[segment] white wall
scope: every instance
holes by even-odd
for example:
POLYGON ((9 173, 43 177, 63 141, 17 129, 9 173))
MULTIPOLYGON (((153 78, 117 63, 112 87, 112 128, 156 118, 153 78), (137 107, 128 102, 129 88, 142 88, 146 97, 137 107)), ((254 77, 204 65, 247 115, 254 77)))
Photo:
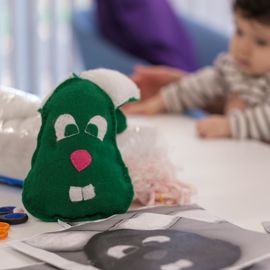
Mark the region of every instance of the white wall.
POLYGON ((75 8, 83 8, 89 5, 88 0, 0 0, 0 84, 9 86, 32 92, 36 94, 45 95, 47 91, 55 87, 56 85, 75 71, 74 41, 70 25, 72 10, 75 8))
MULTIPOLYGON (((0 0, 0 84, 8 85, 43 95, 49 89, 53 87, 74 70, 74 46, 70 24, 71 12, 74 7, 83 9, 87 8, 92 0, 0 0)), ((226 33, 230 33, 232 29, 231 9, 230 6, 231 0, 170 0, 175 10, 181 13, 192 17, 226 33)))
POLYGON ((233 30, 233 24, 231 8, 231 0, 169 0, 177 12, 180 12, 181 14, 189 16, 207 24, 208 25, 216 29, 225 33, 230 34, 233 30))

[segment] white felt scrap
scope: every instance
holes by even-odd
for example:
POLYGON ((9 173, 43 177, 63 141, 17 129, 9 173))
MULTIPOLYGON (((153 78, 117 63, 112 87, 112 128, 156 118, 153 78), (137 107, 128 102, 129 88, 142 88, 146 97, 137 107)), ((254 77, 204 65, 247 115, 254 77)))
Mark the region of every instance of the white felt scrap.
POLYGON ((122 105, 132 98, 136 99, 140 99, 140 92, 138 88, 134 82, 125 75, 115 70, 107 69, 99 68, 101 69, 95 69, 82 72, 80 75, 81 78, 89 80, 97 85, 110 96, 115 106, 118 107, 122 105))

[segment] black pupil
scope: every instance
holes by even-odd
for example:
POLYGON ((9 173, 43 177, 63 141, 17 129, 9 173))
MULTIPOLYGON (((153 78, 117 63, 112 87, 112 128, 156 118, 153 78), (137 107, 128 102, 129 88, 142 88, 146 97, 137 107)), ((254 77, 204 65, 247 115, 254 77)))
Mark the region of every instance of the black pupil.
POLYGON ((92 134, 90 135, 97 136, 98 134, 98 127, 96 125, 92 124, 88 124, 86 129, 87 133, 92 134))
POLYGON ((68 136, 78 133, 78 130, 76 125, 74 124, 68 124, 65 129, 65 136, 68 136))

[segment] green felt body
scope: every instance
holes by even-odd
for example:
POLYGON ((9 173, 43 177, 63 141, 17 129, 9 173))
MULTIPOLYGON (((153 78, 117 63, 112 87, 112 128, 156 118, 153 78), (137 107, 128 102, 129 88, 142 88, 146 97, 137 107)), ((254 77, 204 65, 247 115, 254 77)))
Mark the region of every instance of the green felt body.
POLYGON ((126 118, 124 114, 120 109, 116 109, 116 113, 117 125, 117 133, 122 133, 127 127, 127 123, 126 118))
MULTIPOLYGON (((54 92, 41 110, 42 124, 38 137, 37 147, 32 159, 32 167, 25 180, 23 192, 23 202, 27 210, 33 215, 45 221, 57 221, 57 219, 72 221, 93 220, 107 217, 114 214, 127 211, 133 198, 133 189, 127 168, 122 159, 116 143, 117 123, 116 110, 109 96, 95 84, 87 80, 76 78, 72 78, 61 84, 54 92), (79 129, 79 134, 57 141, 54 125, 58 116, 63 114, 69 114, 73 116, 79 129), (107 131, 103 141, 85 132, 89 119, 98 114, 107 120, 107 131), (78 202, 72 202, 69 197, 70 186, 83 187, 90 184, 94 185, 96 197, 91 199, 78 202), (70 159, 70 154, 79 149, 87 150, 92 157, 92 162, 89 167, 79 172, 74 167, 70 159)), ((122 118, 121 131, 126 120, 122 118)))

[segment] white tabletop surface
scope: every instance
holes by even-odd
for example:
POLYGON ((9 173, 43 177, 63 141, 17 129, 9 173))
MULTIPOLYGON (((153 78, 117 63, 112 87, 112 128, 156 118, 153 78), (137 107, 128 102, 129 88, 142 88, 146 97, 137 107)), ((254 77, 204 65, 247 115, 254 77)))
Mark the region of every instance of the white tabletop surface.
MULTIPOLYGON (((137 123, 156 127, 164 144, 168 150, 169 155, 177 168, 180 169, 179 174, 180 180, 191 183, 197 190, 197 194, 193 197, 193 202, 198 204, 216 215, 245 228, 262 232, 264 231, 261 225, 261 221, 270 221, 270 145, 265 144, 253 141, 217 140, 202 140, 196 136, 195 122, 191 119, 177 116, 164 116, 147 117, 130 119, 131 124, 137 123)), ((39 221, 32 217, 30 217, 29 221, 24 224, 11 227, 10 233, 8 239, 4 241, 0 241, 0 258, 5 258, 5 260, 0 259, 0 269, 4 269, 21 266, 30 265, 33 260, 10 249, 7 245, 9 241, 21 239, 43 232, 61 229, 59 225, 55 223, 47 223, 39 221)), ((19 207, 23 207, 21 200, 21 189, 14 187, 4 185, 0 185, 0 205, 15 205, 19 207)))

